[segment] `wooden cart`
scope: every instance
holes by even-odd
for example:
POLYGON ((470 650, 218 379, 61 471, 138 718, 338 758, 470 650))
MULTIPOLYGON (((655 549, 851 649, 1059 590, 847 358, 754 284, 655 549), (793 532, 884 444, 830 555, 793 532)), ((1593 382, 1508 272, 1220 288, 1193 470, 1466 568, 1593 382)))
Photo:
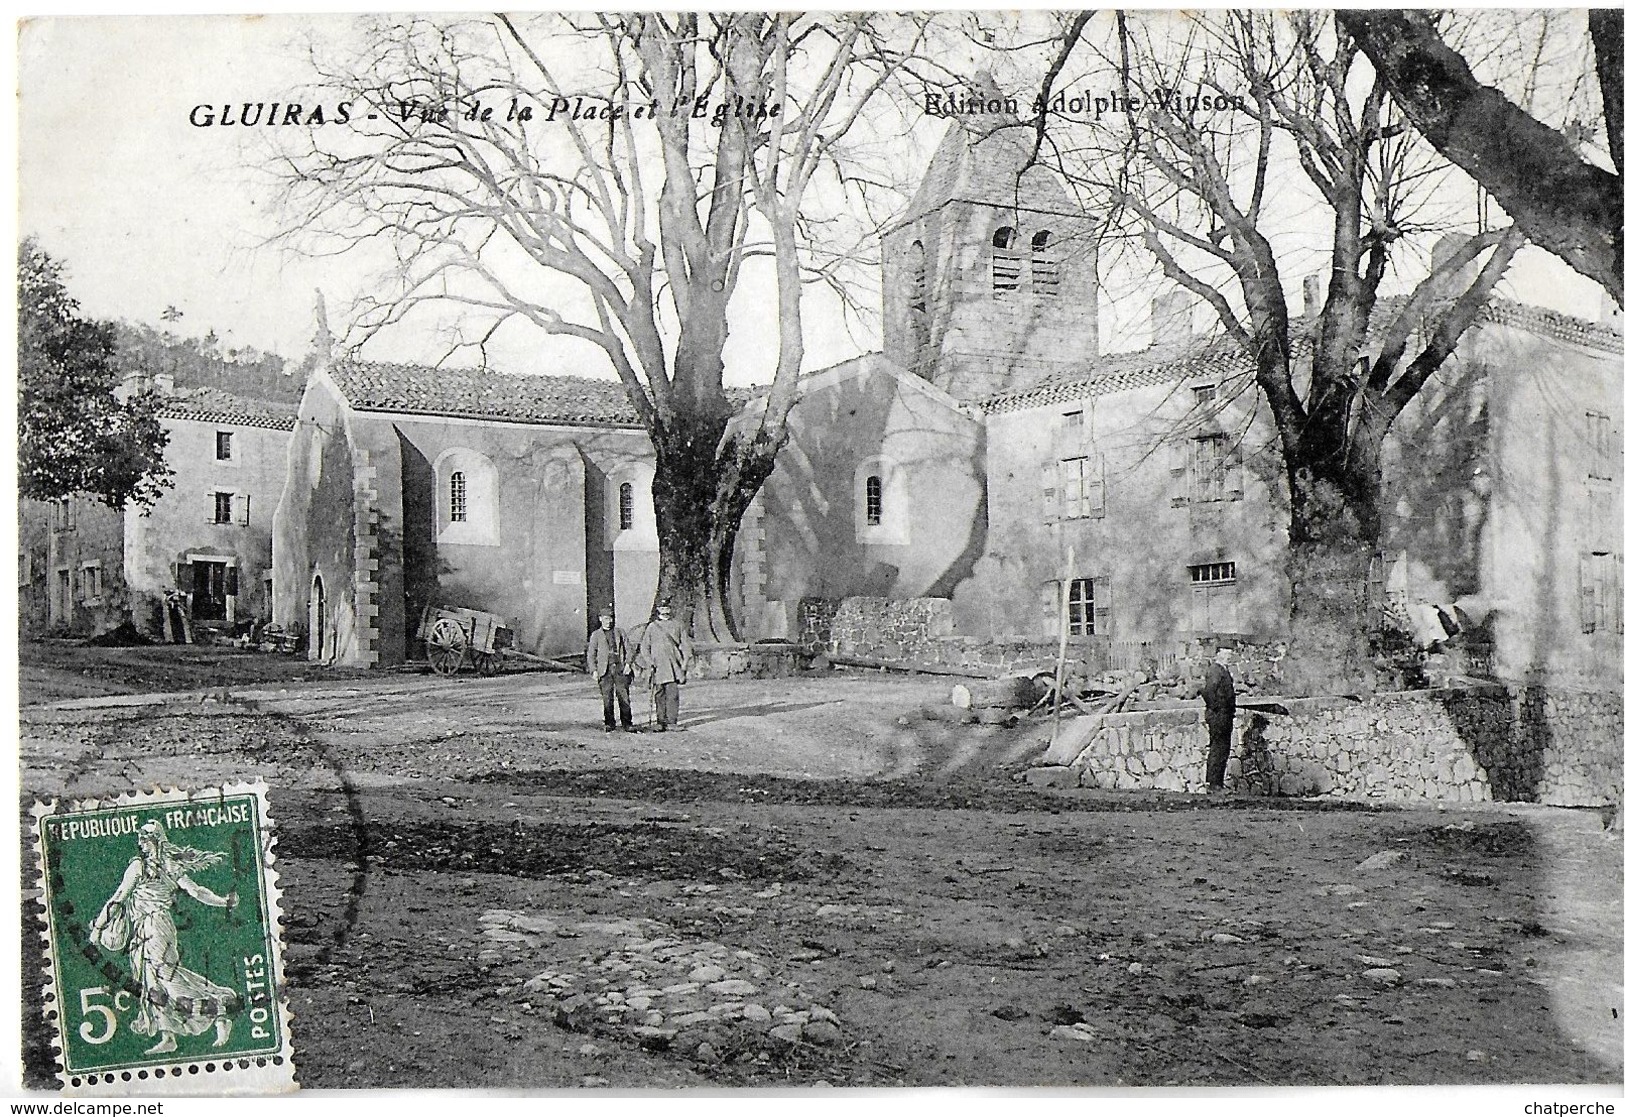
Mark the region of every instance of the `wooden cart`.
POLYGON ((421 616, 418 636, 424 640, 426 655, 432 670, 441 675, 455 675, 466 665, 481 675, 491 676, 502 672, 507 661, 520 661, 524 664, 556 671, 578 672, 584 669, 571 663, 530 654, 514 647, 514 632, 501 616, 477 610, 444 606, 429 606, 421 616))
POLYGON ((454 675, 466 665, 482 675, 493 675, 500 671, 504 651, 511 647, 513 633, 500 616, 482 611, 444 606, 427 607, 420 621, 419 634, 424 641, 426 654, 432 671, 442 675, 454 675))

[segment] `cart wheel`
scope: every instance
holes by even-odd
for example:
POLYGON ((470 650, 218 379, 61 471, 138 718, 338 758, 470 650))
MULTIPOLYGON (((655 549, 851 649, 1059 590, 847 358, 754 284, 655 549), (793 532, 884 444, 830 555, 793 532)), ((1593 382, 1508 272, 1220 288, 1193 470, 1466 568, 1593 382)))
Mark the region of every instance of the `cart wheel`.
POLYGON ((455 674, 463 663, 468 647, 468 637, 461 624, 453 619, 444 617, 436 621, 426 640, 426 650, 431 667, 436 673, 449 676, 455 674))
POLYGON ((474 652, 473 657, 474 666, 478 674, 485 676, 493 676, 498 674, 500 669, 500 656, 495 653, 474 652))

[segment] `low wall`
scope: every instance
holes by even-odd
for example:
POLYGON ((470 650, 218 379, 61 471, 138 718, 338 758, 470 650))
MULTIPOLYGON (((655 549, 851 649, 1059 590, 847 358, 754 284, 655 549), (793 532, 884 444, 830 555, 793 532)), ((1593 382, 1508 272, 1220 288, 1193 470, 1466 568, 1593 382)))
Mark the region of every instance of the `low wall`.
MULTIPOLYGON (((1620 695, 1531 687, 1513 689, 1488 686, 1391 693, 1360 702, 1341 699, 1270 699, 1271 711, 1239 709, 1226 786, 1261 795, 1331 794, 1342 797, 1460 801, 1529 801, 1568 806, 1600 806, 1620 802, 1622 717, 1620 695)), ((1031 780, 1052 785, 1195 791, 1204 781, 1206 733, 1198 703, 1170 709, 1133 712, 1104 717, 1088 748, 1070 758, 1066 731, 1031 780)), ((1070 723, 1076 735, 1087 731, 1082 719, 1070 723)))
MULTIPOLYGON (((951 601, 939 598, 896 599, 853 596, 837 603, 821 600, 804 602, 799 614, 801 641, 833 656, 951 669, 987 677, 1055 670, 1059 637, 992 637, 955 635, 951 601)), ((1188 659, 1209 657, 1218 646, 1215 637, 1196 637, 1158 644, 1116 640, 1100 636, 1069 636, 1067 651, 1067 675, 1098 679, 1112 673, 1142 671, 1150 677, 1178 679, 1188 659)), ((1231 670, 1237 679, 1254 688, 1272 689, 1280 682, 1284 643, 1240 638, 1226 641, 1233 647, 1231 670)))
POLYGON ((809 648, 795 644, 775 642, 740 645, 730 644, 697 643, 693 645, 689 674, 690 679, 722 678, 736 676, 757 678, 780 677, 802 673, 814 666, 814 652, 809 648))

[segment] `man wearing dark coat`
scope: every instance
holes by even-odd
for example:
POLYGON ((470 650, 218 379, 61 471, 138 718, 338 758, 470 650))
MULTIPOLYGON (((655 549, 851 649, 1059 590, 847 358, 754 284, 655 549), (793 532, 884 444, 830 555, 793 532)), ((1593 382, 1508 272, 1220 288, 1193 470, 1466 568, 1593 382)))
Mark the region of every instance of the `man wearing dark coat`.
POLYGON ((680 685, 686 681, 691 652, 688 634, 674 618, 671 606, 664 602, 657 606, 656 618, 645 627, 637 656, 638 670, 647 674, 654 691, 656 733, 677 728, 680 685))
POLYGON ((603 704, 602 708, 605 732, 615 730, 615 708, 618 704, 622 728, 632 730, 633 722, 630 701, 630 674, 632 670, 632 650, 625 632, 615 626, 613 614, 606 612, 600 615, 600 627, 590 634, 586 651, 587 670, 599 686, 603 704))
POLYGON ((1227 644, 1221 644, 1208 666, 1200 692, 1204 705, 1209 738, 1206 771, 1206 788, 1209 794, 1223 793, 1225 772, 1229 757, 1236 704, 1234 682, 1228 667, 1232 657, 1232 648, 1227 644))

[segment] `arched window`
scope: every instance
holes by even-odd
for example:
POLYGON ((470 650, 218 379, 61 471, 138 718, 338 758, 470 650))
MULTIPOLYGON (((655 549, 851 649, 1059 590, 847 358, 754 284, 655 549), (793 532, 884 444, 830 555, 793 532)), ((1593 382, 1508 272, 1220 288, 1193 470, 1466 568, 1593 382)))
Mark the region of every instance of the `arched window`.
POLYGON ((619 525, 621 530, 631 530, 634 525, 634 493, 632 483, 624 482, 619 487, 619 525))
POLYGON ((1015 290, 1020 285, 1021 261, 1015 249, 1016 233, 1013 227, 1005 226, 997 229, 993 235, 992 285, 993 291, 1015 290))
POLYGON ((910 542, 910 508, 908 472, 887 456, 876 456, 859 463, 853 473, 852 508, 854 530, 857 542, 864 544, 901 545, 910 542))
POLYGON ((1050 251, 1053 241, 1052 232, 1045 230, 1035 234, 1031 239, 1032 280, 1035 293, 1048 296, 1057 294, 1060 286, 1059 264, 1050 251))
POLYGON ((454 447, 443 452, 434 463, 435 491, 433 502, 437 543, 494 546, 500 543, 497 472, 490 460, 475 450, 454 447))
POLYGON ((467 484, 465 472, 459 470, 451 473, 449 484, 449 505, 450 521, 455 523, 468 522, 467 496, 467 484))

